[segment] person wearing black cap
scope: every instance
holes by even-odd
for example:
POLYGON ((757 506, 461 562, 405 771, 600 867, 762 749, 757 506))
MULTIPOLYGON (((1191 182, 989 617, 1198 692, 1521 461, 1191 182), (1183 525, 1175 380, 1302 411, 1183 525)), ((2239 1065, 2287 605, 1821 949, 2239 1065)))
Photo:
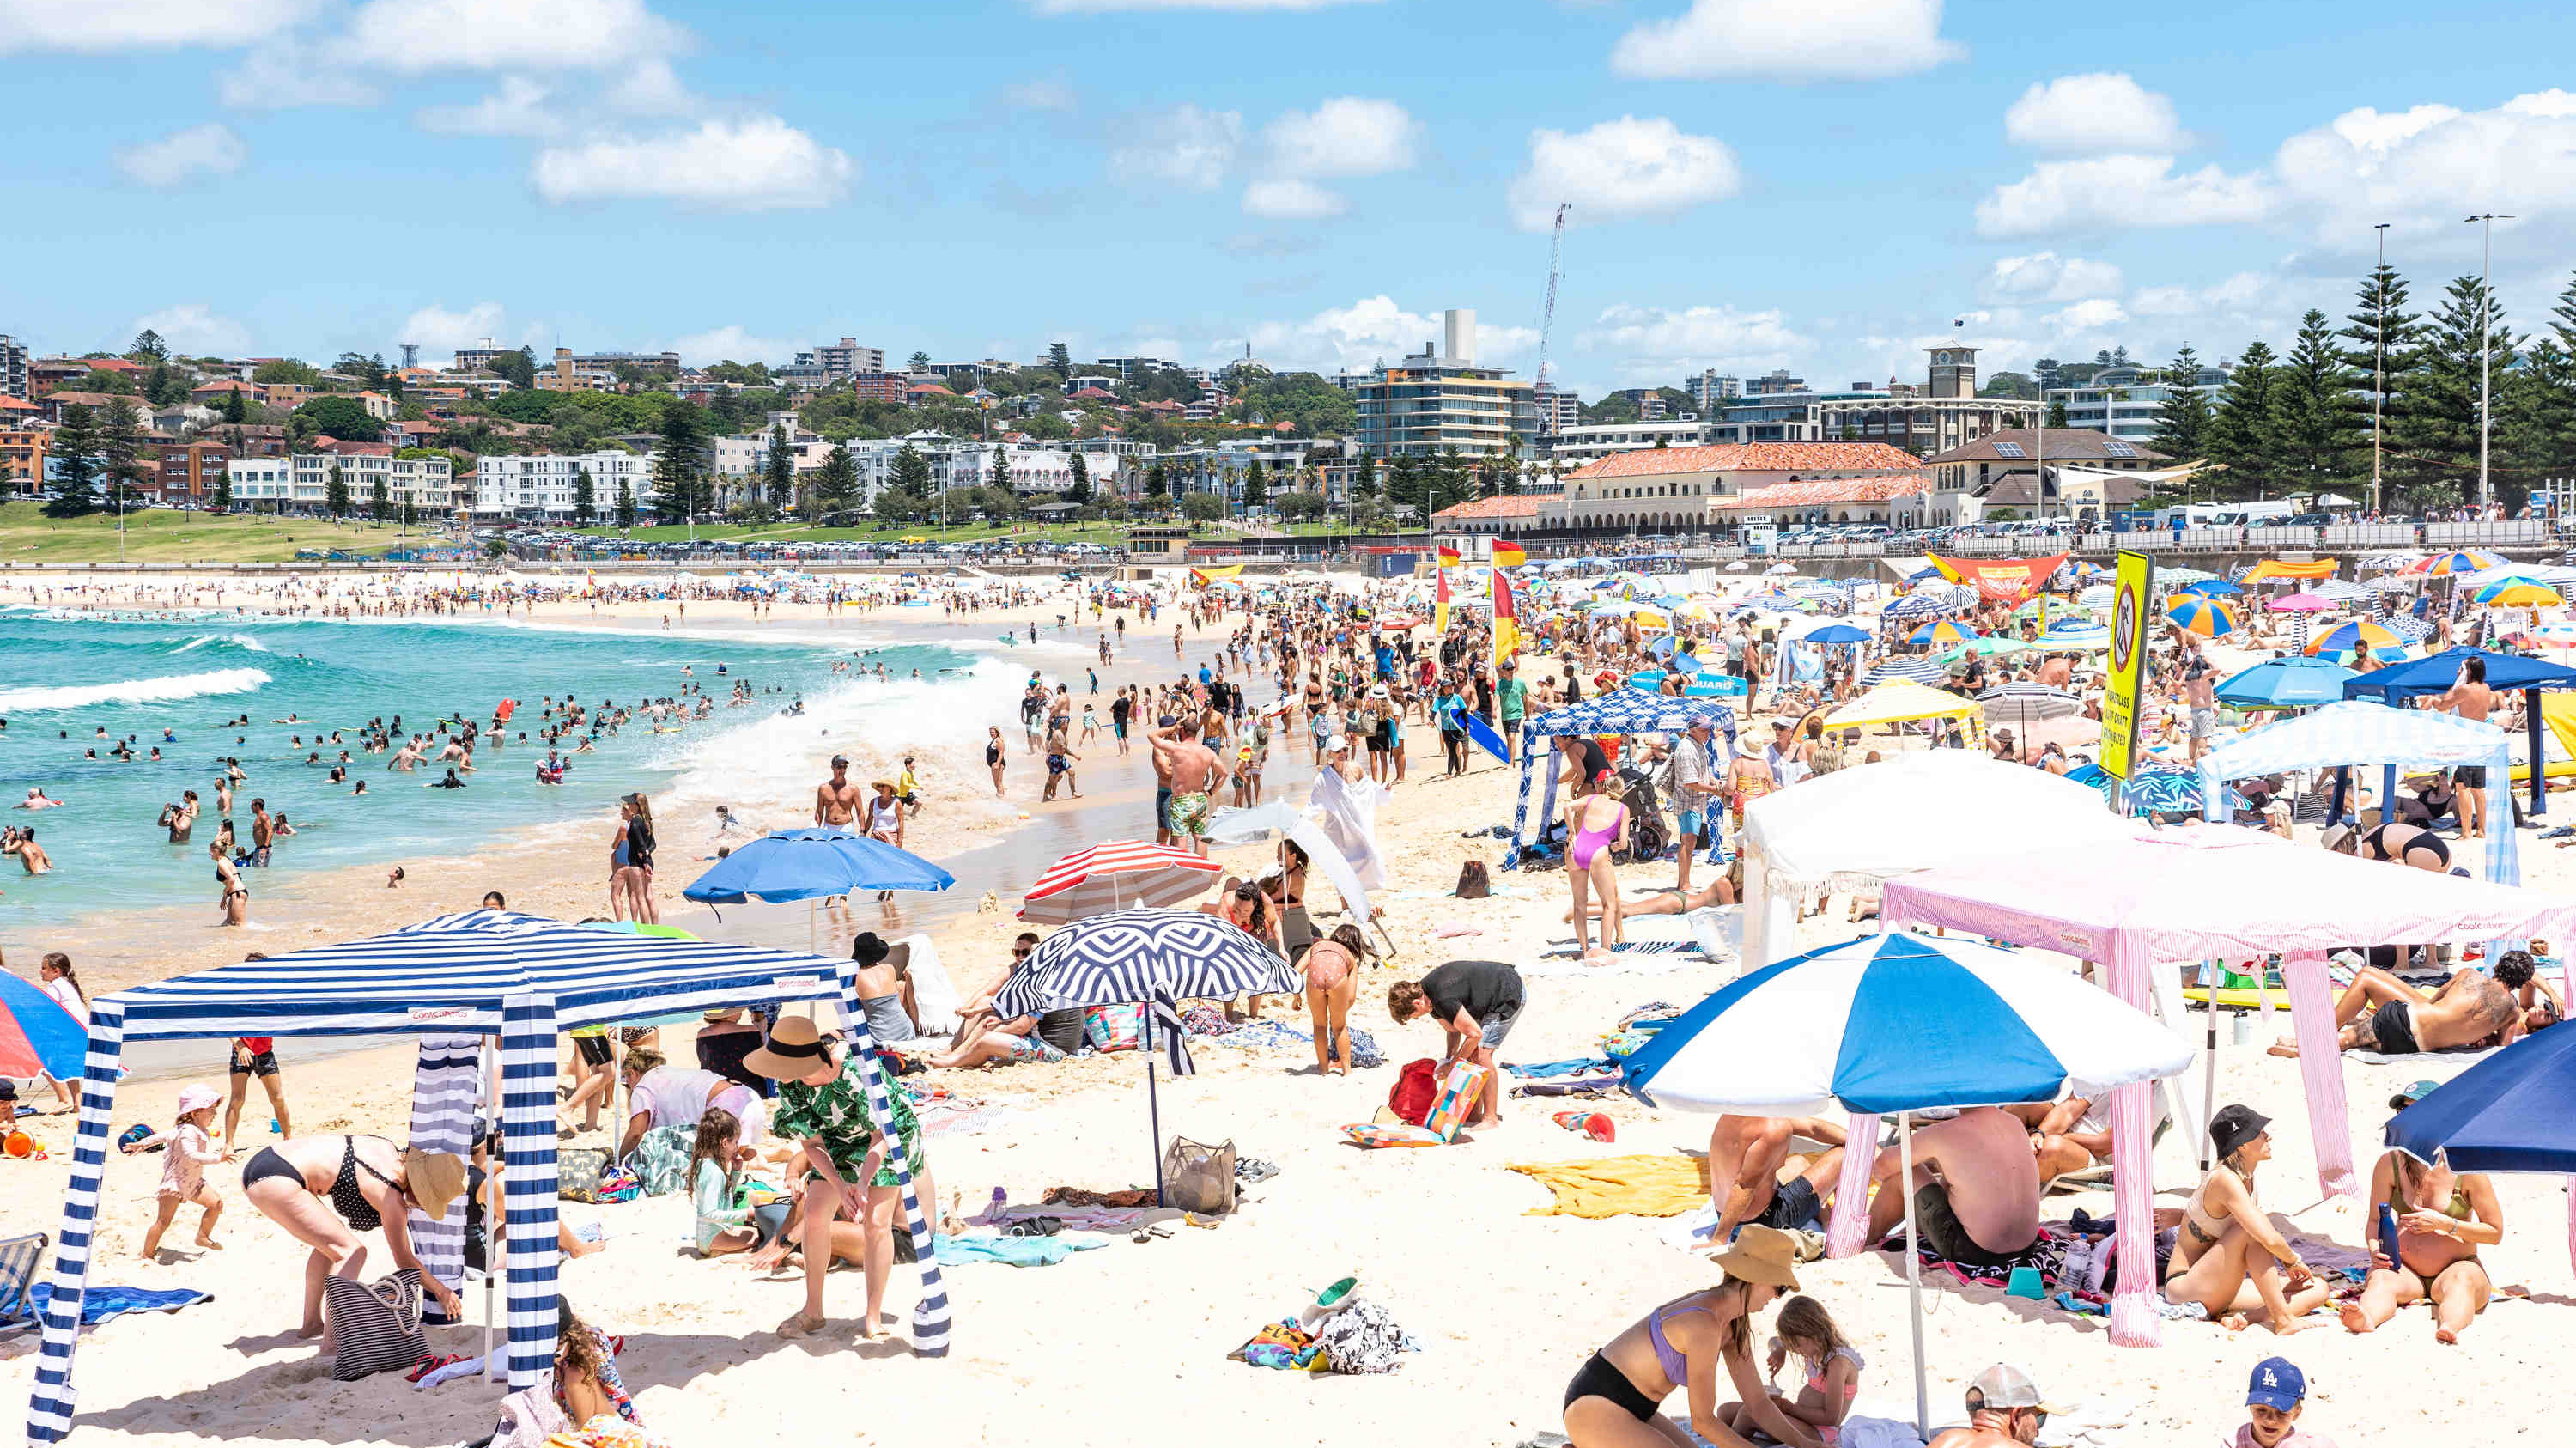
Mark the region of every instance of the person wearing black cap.
POLYGON ((2254 1170, 2272 1155, 2268 1118, 2241 1104, 2229 1104, 2212 1116, 2208 1131, 2218 1163, 2188 1201, 2166 1276, 2163 1293, 2170 1303, 2200 1305, 2210 1318, 2234 1329, 2242 1327, 2257 1306, 2265 1311, 2272 1331, 2283 1336, 2301 1329, 2305 1315, 2330 1295, 2261 1209, 2255 1195, 2254 1170))
POLYGON ((862 931, 854 938, 851 955, 856 965, 854 984, 868 1029, 879 1045, 895 1045, 919 1038, 918 1008, 908 970, 910 945, 891 946, 873 931, 862 931))

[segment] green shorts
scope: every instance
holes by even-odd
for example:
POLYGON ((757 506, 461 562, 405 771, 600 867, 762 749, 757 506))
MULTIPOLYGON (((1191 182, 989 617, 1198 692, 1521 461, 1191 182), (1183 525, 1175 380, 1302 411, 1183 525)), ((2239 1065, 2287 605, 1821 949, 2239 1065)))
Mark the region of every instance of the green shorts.
POLYGON ((1197 838, 1205 838, 1210 810, 1209 795, 1196 792, 1175 792, 1170 800, 1166 823, 1172 834, 1197 838))

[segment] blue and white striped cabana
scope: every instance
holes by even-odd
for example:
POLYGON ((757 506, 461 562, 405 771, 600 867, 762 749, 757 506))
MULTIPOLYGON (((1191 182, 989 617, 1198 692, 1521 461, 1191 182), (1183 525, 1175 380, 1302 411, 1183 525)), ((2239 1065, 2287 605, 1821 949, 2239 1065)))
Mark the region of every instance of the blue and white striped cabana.
POLYGON ((2520 884, 2516 832, 2512 825, 2510 735, 2498 726, 2452 715, 2347 699, 2248 732, 2203 755, 2198 765, 2208 819, 2225 819, 2223 782, 2282 772, 2374 764, 2383 766, 2382 819, 2391 818, 2397 768, 2484 768, 2487 772, 2484 790, 2491 821, 2483 877, 2496 884, 2520 884))
MULTIPOLYGON (((840 1004, 844 1035, 862 1059, 872 1114, 890 1115, 889 1083, 856 999, 853 962, 745 945, 605 933, 505 911, 476 911, 445 916, 389 934, 228 966, 109 994, 94 1000, 71 1173, 29 1413, 29 1439, 55 1442, 69 1432, 76 1400, 71 1375, 123 1044, 128 1040, 406 1035, 423 1038, 422 1072, 449 1072, 478 1037, 499 1037, 510 1386, 530 1386, 553 1365, 557 1318, 556 1078, 560 1030, 715 1008, 831 1000, 840 1004)), ((914 1322, 917 1350, 939 1356, 947 1349, 949 1312, 911 1162, 899 1141, 890 1140, 888 1159, 901 1180, 907 1223, 921 1267, 922 1297, 914 1322)), ((427 1268, 455 1273, 462 1225, 426 1224, 415 1210, 413 1233, 427 1268)), ((423 1147, 462 1150, 453 1139, 422 1143, 423 1147)))
POLYGON ((1704 697, 1668 696, 1633 688, 1620 688, 1581 703, 1557 708, 1530 719, 1522 729, 1520 772, 1513 833, 1518 845, 1536 844, 1553 818, 1561 771, 1559 739, 1570 736, 1627 736, 1644 733, 1680 734, 1694 722, 1710 722, 1715 737, 1724 741, 1726 751, 1716 759, 1720 774, 1731 759, 1736 735, 1735 714, 1729 706, 1704 697), (1532 804, 1540 806, 1533 817, 1532 804))

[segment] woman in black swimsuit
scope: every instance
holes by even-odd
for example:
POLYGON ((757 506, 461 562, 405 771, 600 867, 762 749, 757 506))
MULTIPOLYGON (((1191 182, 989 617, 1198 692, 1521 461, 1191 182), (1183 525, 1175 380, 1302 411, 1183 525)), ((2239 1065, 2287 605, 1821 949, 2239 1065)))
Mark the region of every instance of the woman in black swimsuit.
MULTIPOLYGON (((413 1205, 433 1218, 442 1217, 466 1187, 466 1165, 453 1153, 404 1151, 379 1136, 336 1135, 286 1140, 264 1148, 252 1157, 243 1173, 244 1194, 251 1205, 313 1249, 307 1265, 300 1336, 324 1335, 323 1353, 336 1350, 321 1313, 325 1280, 330 1274, 358 1280, 366 1267, 367 1249, 358 1234, 382 1229, 395 1270, 422 1268, 408 1238, 407 1215, 413 1205)), ((454 1292, 422 1269, 423 1288, 453 1316, 461 1319, 464 1311, 454 1292)))

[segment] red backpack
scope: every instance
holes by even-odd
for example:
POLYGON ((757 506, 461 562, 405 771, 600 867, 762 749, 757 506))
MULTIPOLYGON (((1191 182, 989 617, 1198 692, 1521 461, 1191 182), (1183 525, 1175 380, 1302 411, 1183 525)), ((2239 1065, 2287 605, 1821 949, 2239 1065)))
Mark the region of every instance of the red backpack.
POLYGON ((1422 1125, 1437 1098, 1438 1088, 1435 1078, 1438 1063, 1429 1057, 1410 1062, 1404 1066, 1396 1083, 1390 1091, 1388 1107, 1400 1120, 1413 1125, 1422 1125))

